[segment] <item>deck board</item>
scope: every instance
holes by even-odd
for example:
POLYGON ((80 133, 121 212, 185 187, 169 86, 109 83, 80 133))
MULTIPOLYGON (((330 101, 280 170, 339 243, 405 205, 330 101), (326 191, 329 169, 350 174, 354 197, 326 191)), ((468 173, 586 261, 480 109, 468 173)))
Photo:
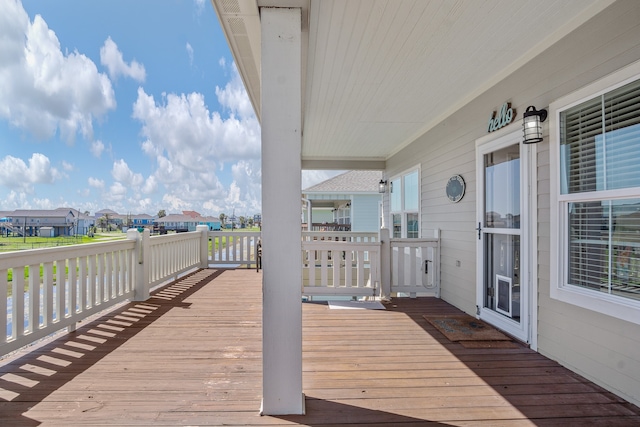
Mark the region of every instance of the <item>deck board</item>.
POLYGON ((153 294, 148 301, 130 303, 83 326, 75 332, 20 353, 0 364, 0 426, 31 426, 108 425, 114 426, 217 425, 282 426, 288 425, 337 426, 357 425, 562 426, 582 425, 631 426, 640 424, 640 409, 521 345, 508 349, 470 349, 446 339, 421 316, 428 313, 454 313, 458 310, 438 299, 395 300, 384 310, 330 310, 325 304, 303 303, 303 384, 306 397, 306 416, 258 416, 262 389, 261 275, 252 270, 202 270, 153 294))

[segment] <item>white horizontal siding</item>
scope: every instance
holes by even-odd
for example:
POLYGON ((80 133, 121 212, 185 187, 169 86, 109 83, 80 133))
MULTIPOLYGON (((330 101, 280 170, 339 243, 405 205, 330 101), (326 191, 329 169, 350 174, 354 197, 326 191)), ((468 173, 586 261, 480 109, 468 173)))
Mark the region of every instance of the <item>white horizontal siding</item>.
MULTIPOLYGON (((475 314, 476 288, 476 248, 475 140, 486 135, 486 125, 491 112, 508 100, 517 111, 516 121, 501 131, 512 132, 519 127, 522 114, 529 104, 543 109, 553 101, 630 63, 640 60, 640 1, 624 0, 617 2, 541 54, 536 58, 412 143, 387 161, 386 177, 418 165, 421 169, 421 229, 441 229, 441 297, 470 314, 475 314), (457 204, 450 203, 445 194, 446 181, 453 174, 461 174, 467 184, 464 198, 457 204)), ((538 192, 537 196, 538 292, 538 350, 635 404, 640 406, 640 327, 635 325, 550 299, 550 216, 549 149, 548 136, 537 147, 538 192)), ((383 211, 388 212, 388 198, 383 211)))

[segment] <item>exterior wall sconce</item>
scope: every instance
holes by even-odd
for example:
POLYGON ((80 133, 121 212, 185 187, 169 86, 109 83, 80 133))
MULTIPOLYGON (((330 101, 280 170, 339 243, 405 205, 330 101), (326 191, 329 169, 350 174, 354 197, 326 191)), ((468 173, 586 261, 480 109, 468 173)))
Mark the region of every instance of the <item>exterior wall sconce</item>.
POLYGON ((379 193, 386 193, 387 189, 388 181, 386 180, 382 180, 382 178, 379 182, 379 190, 378 188, 379 193))
POLYGON ((523 132, 524 138, 523 143, 528 144, 537 143, 543 141, 542 132, 542 123, 547 119, 547 110, 543 109, 538 111, 534 106, 528 106, 523 115, 523 132))

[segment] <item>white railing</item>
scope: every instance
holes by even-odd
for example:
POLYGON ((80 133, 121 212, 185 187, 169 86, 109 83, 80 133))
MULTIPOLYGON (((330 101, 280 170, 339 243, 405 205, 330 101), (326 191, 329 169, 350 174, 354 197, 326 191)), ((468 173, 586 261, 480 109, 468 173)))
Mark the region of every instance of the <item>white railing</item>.
POLYGON ((134 271, 136 242, 129 240, 22 251, 0 254, 0 354, 5 354, 66 327, 73 329, 76 322, 134 296, 134 271), (11 269, 11 281, 7 280, 11 269), (12 296, 7 297, 9 288, 12 296))
POLYGON ((433 238, 411 239, 390 239, 391 267, 390 274, 391 285, 390 290, 392 294, 402 294, 414 297, 418 295, 440 297, 440 240, 438 236, 433 238))
POLYGON ((150 262, 148 283, 152 287, 170 279, 175 279, 181 274, 185 272, 201 266, 203 262, 201 255, 201 248, 202 232, 196 231, 194 232, 180 233, 151 237, 149 241, 150 262))
POLYGON ((0 255, 0 355, 6 354, 64 328, 74 329, 76 323, 96 313, 110 308, 128 299, 148 300, 151 287, 171 280, 188 271, 207 266, 208 242, 207 227, 203 226, 195 232, 150 237, 148 229, 141 233, 134 229, 128 231, 126 240, 4 253, 0 255))
POLYGON ((211 242, 211 248, 208 263, 211 265, 224 266, 231 266, 244 265, 248 267, 255 266, 257 261, 258 244, 261 234, 260 232, 249 232, 235 231, 231 232, 223 231, 209 231, 208 235, 211 242))
POLYGON ((303 295, 311 296, 318 295, 368 296, 379 295, 380 285, 380 243, 353 242, 338 240, 309 240, 302 242, 303 276, 303 295))

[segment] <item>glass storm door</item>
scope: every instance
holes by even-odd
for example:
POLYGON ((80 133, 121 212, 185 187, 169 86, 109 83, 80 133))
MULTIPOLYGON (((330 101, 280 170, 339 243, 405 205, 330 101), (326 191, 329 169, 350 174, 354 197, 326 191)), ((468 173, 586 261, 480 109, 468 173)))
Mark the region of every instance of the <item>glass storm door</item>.
POLYGON ((528 307, 528 267, 527 256, 528 198, 528 151, 518 142, 522 135, 518 132, 481 145, 477 147, 478 179, 479 186, 477 230, 478 246, 478 268, 477 311, 481 318, 521 340, 529 342, 528 307))

